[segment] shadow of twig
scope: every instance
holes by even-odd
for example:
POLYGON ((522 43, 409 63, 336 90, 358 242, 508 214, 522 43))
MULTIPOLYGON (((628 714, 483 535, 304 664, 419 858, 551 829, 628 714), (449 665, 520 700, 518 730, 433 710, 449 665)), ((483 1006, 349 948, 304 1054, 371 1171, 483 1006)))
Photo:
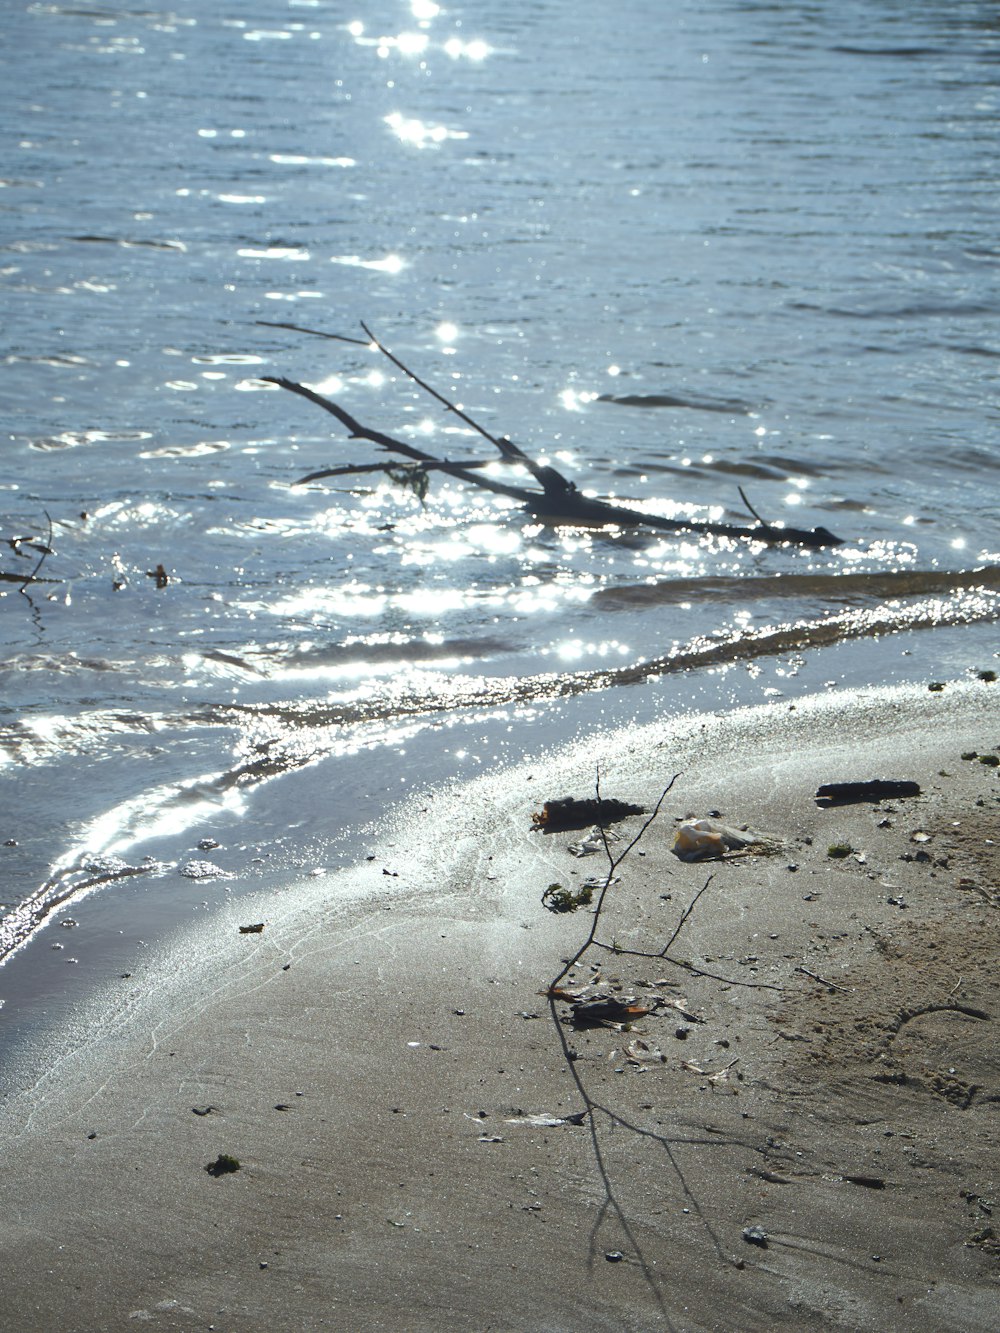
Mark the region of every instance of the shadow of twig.
MULTIPOLYGON (((583 1102, 596 1166, 605 1194, 590 1232, 588 1263, 592 1266, 598 1252, 597 1238, 608 1216, 613 1215, 632 1249, 641 1272, 666 1326, 673 1329, 664 1301, 663 1281, 650 1264, 618 1193, 601 1139, 600 1116, 613 1128, 617 1126, 656 1145, 664 1153, 688 1203, 709 1236, 720 1262, 735 1266, 739 1260, 729 1253, 688 1183, 675 1149, 684 1145, 713 1148, 734 1146, 738 1141, 731 1138, 669 1135, 635 1123, 618 1111, 604 1104, 590 1091, 578 1065, 578 1055, 571 1047, 556 1004, 571 998, 559 985, 593 947, 620 955, 662 961, 695 975, 730 985, 779 991, 783 988, 769 983, 743 981, 711 972, 687 960, 671 956, 670 951, 714 877, 710 875, 683 911, 666 945, 659 951, 629 949, 597 939, 606 898, 620 866, 653 824, 679 775, 674 773, 639 831, 616 857, 613 853, 604 827, 600 829, 609 867, 599 892, 586 938, 549 984, 545 992, 551 1020, 559 1040, 565 1064, 583 1102)), ((600 801, 600 772, 598 768, 595 793, 600 801)))

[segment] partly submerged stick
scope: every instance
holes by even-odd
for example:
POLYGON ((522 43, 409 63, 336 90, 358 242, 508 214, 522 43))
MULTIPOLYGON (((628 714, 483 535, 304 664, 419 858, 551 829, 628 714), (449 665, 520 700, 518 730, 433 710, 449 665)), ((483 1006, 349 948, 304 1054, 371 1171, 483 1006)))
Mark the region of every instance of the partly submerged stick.
MULTIPOLYGON (((693 532, 735 539, 744 538, 769 544, 788 544, 817 547, 842 545, 842 540, 822 527, 808 530, 778 526, 764 522, 747 501, 747 506, 758 521, 756 526, 671 519, 583 495, 573 482, 552 466, 540 464, 507 437, 496 436, 413 371, 374 335, 366 323, 361 324, 368 341, 283 323, 271 325, 339 341, 376 348, 409 379, 496 448, 504 463, 525 468, 542 489, 538 490, 505 484, 491 477, 475 474, 466 466, 439 459, 400 440, 362 424, 342 407, 302 384, 284 377, 264 376, 265 381, 306 398, 338 418, 353 438, 364 438, 385 449, 491 491, 515 499, 539 519, 572 524, 644 528, 672 532, 693 532)), ((301 479, 298 484, 344 473, 318 470, 301 479)))
POLYGON ((34 567, 22 583, 18 591, 27 597, 26 589, 30 583, 34 582, 44 561, 52 552, 53 520, 47 510, 43 510, 48 523, 48 535, 45 543, 42 547, 35 546, 41 553, 34 567))

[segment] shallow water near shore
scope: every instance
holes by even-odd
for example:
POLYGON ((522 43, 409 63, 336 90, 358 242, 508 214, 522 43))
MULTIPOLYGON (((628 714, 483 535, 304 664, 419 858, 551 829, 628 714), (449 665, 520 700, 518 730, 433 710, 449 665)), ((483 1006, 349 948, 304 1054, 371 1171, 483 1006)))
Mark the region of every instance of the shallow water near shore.
POLYGON ((978 4, 852 4, 793 13, 764 5, 640 3, 619 14, 592 0, 510 7, 383 3, 353 15, 322 0, 248 1, 236 16, 213 2, 158 11, 23 4, 10 15, 0 102, 20 138, 0 194, 7 469, 0 487, 0 783, 0 996, 7 1028, 58 1012, 160 933, 229 896, 366 855, 381 817, 399 798, 607 727, 844 687, 957 679, 995 668, 1000 585, 1000 466, 995 389, 1000 303, 995 193, 1000 33, 978 4), (424 504, 391 482, 294 486, 310 470, 375 454, 331 432, 321 412, 258 378, 282 374, 311 383, 364 421, 446 456, 479 454, 478 440, 369 348, 325 342, 277 323, 356 335, 358 318, 477 419, 562 469, 586 489, 674 517, 750 521, 739 488, 768 520, 835 531, 843 546, 809 551, 703 538, 545 528, 495 497, 436 479, 424 504))

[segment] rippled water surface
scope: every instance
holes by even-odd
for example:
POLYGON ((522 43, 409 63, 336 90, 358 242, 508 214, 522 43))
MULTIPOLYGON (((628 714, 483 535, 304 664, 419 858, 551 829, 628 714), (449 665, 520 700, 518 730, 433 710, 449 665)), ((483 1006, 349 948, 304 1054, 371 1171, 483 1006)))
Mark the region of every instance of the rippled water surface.
MULTIPOLYGON (((104 929, 126 936, 271 875, 332 865, 395 795, 597 725, 859 682, 944 678, 995 666, 1000 567, 998 411, 1000 23, 992 4, 884 1, 786 6, 730 0, 533 0, 468 4, 188 0, 167 10, 37 3, 8 5, 0 96, 9 138, 0 195, 5 466, 0 484, 0 736, 2 952, 17 951, 40 924, 104 902, 104 929), (296 486, 308 472, 380 457, 312 404, 262 380, 277 375, 310 385, 363 422, 444 458, 498 458, 491 446, 365 343, 361 319, 407 364, 494 435, 505 434, 588 491, 676 519, 774 523, 833 531, 843 544, 816 549, 685 534, 543 525, 506 499, 435 474, 424 502, 393 478, 371 472, 296 486), (323 339, 287 326, 361 337, 358 345, 323 339)), ((64 966, 74 935, 50 930, 17 959, 23 977, 64 966), (68 947, 43 958, 48 934, 68 947)), ((531 484, 497 465, 495 479, 531 484)))

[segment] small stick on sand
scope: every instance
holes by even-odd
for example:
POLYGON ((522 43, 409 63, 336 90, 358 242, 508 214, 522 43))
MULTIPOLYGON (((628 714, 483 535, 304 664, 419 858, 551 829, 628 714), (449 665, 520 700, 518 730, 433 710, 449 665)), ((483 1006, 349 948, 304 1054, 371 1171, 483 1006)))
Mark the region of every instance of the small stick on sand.
POLYGON ((835 990, 841 991, 845 993, 850 993, 850 988, 844 987, 826 979, 810 970, 804 966, 798 966, 794 969, 814 979, 822 984, 835 990))

